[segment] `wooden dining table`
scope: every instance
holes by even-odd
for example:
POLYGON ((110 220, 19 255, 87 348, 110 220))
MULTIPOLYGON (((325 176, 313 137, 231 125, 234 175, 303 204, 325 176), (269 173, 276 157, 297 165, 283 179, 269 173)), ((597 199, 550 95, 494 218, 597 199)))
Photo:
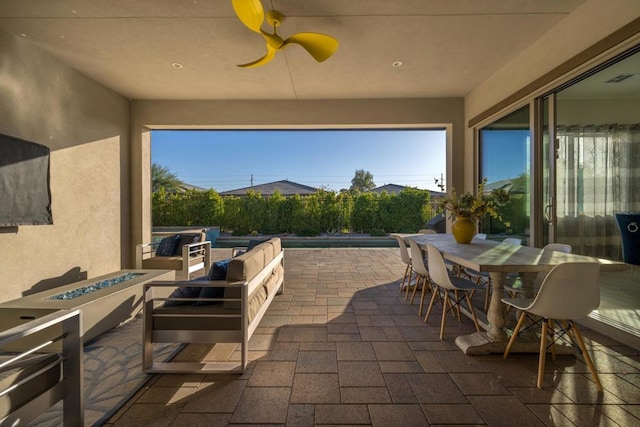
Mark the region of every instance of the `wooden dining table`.
POLYGON ((451 234, 393 234, 400 237, 406 242, 413 239, 424 251, 429 244, 440 251, 444 258, 456 264, 481 272, 487 272, 491 280, 492 293, 487 313, 488 331, 456 337, 456 345, 467 354, 483 354, 503 352, 508 340, 506 330, 506 305, 500 300, 504 295, 504 283, 506 275, 510 273, 518 273, 522 282, 523 297, 532 299, 534 292, 534 281, 539 272, 549 272, 556 265, 568 262, 598 262, 602 271, 622 270, 626 267, 624 262, 615 261, 555 251, 544 252, 538 248, 475 238, 468 244, 458 244, 451 234))

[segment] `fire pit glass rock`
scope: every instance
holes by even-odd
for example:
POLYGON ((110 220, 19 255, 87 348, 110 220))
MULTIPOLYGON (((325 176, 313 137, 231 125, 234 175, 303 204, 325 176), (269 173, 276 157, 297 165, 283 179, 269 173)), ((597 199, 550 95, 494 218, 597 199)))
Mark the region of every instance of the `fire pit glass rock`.
POLYGON ((66 291, 66 292, 50 296, 46 299, 55 300, 71 300, 86 295, 95 291, 115 285, 135 278, 145 274, 143 273, 127 273, 122 275, 97 282, 89 285, 66 291))

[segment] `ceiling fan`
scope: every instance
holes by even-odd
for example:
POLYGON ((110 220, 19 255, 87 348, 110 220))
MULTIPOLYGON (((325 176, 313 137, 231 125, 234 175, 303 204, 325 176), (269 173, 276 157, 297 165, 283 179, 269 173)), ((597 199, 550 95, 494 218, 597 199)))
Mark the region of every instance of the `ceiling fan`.
POLYGON ((282 14, 274 10, 267 12, 266 16, 260 0, 232 0, 232 4, 236 14, 242 23, 251 30, 262 35, 266 42, 267 53, 261 58, 246 64, 238 65, 240 67, 246 68, 264 65, 271 61, 274 57, 276 53, 291 44, 298 44, 308 51, 316 61, 322 62, 329 58, 338 49, 338 41, 334 38, 328 35, 318 33, 306 32, 297 33, 285 39, 277 34, 278 28, 284 18, 282 14), (268 24, 273 27, 273 33, 268 33, 261 29, 265 17, 268 24))

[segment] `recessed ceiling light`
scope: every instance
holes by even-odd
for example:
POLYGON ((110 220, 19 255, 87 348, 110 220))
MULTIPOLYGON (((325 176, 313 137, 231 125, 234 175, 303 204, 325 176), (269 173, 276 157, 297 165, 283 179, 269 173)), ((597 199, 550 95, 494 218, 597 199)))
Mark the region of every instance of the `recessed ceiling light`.
POLYGON ((183 69, 184 67, 181 63, 175 62, 171 64, 173 68, 178 69, 183 69))
POLYGON ((19 34, 23 37, 27 37, 28 36, 24 33, 19 34))
POLYGON ((396 61, 392 63, 392 65, 394 68, 398 68, 402 66, 403 64, 403 62, 401 61, 396 61))

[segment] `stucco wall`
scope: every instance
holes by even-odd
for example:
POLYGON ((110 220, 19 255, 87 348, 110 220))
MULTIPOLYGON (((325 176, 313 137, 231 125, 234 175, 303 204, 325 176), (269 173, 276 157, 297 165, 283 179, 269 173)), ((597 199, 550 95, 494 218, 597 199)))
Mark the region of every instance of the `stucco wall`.
POLYGON ((122 249, 122 243, 129 240, 129 101, 57 61, 25 40, 0 31, 0 133, 43 144, 50 148, 50 186, 52 198, 53 225, 0 228, 0 274, 2 286, 0 302, 18 298, 24 293, 56 286, 118 270, 131 255, 122 249))
MULTIPOLYGON (((461 185, 464 175, 462 164, 452 162, 452 158, 463 158, 464 123, 462 98, 441 99, 380 99, 346 100, 254 101, 132 101, 132 165, 141 165, 132 167, 132 208, 134 220, 132 226, 134 242, 149 241, 150 226, 149 159, 149 147, 148 128, 283 128, 300 127, 311 128, 340 126, 349 127, 404 127, 425 125, 448 128, 447 154, 447 175, 446 182, 461 185)), ((206 159, 212 161, 215 166, 215 159, 206 159)))
MULTIPOLYGON (((517 57, 467 95, 465 99, 465 116, 467 121, 481 113, 524 87, 528 84, 601 40, 640 16, 640 0, 587 0, 584 4, 517 57)), ((466 154, 465 165, 468 170, 474 170, 473 147, 473 132, 467 128, 465 142, 466 154)), ((473 174, 468 174, 464 184, 468 188, 473 188, 473 174)))

